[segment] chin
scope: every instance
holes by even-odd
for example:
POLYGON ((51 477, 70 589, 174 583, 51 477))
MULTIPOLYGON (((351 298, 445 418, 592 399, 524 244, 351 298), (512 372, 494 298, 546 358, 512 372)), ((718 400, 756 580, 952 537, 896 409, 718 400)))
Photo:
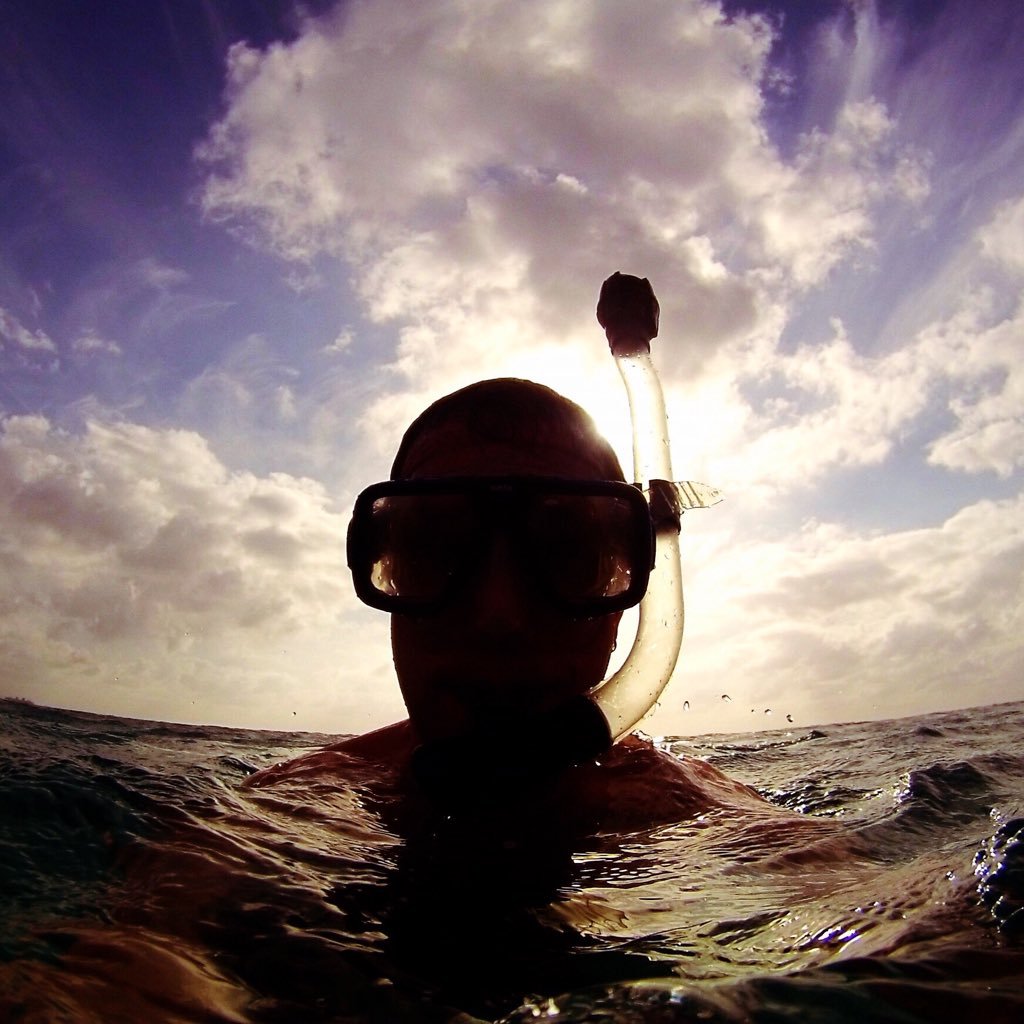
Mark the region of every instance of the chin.
POLYGON ((462 683, 448 679, 445 688, 451 704, 458 708, 456 715, 468 727, 480 727, 506 724, 512 720, 545 712, 578 694, 588 692, 592 687, 574 680, 543 678, 526 669, 521 673, 504 670, 482 681, 478 678, 462 683))

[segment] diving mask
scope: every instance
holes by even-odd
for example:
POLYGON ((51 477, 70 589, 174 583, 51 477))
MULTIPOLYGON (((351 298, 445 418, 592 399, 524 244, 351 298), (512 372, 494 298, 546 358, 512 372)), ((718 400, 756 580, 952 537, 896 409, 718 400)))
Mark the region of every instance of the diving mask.
POLYGON ((366 604, 385 611, 409 614, 428 614, 442 610, 463 597, 486 568, 498 533, 510 546, 516 569, 541 600, 572 617, 591 617, 619 611, 639 603, 646 591, 654 556, 654 535, 648 503, 638 487, 619 481, 597 481, 534 476, 505 476, 391 480, 369 486, 356 500, 348 536, 348 558, 357 594, 366 604))

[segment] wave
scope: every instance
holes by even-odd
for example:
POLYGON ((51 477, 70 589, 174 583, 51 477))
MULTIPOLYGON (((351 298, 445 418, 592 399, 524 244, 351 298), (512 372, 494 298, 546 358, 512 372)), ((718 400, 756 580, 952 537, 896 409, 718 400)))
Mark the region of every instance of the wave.
POLYGON ((119 720, 7 704, 0 739, 0 992, 16 990, 41 1019, 100 1018, 114 991, 138 1020, 177 1014, 179 1019, 444 1021, 478 1019, 573 1021, 987 1020, 988 1024, 1024 1019, 1024 953, 1024 705, 794 732, 671 739, 666 744, 678 758, 706 755, 769 798, 772 807, 714 811, 644 832, 595 834, 563 848, 524 811, 514 836, 445 822, 418 843, 404 841, 359 773, 302 777, 257 791, 242 784, 253 771, 316 744, 312 736, 119 720))

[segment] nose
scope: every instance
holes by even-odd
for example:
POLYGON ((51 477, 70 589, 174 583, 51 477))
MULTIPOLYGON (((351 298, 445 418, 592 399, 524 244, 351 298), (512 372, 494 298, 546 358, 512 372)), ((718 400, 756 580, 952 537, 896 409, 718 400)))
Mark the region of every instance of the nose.
POLYGON ((496 531, 475 582, 468 595, 474 624, 481 634, 493 637, 504 637, 524 631, 536 599, 531 592, 520 562, 520 558, 509 536, 502 531, 496 531))

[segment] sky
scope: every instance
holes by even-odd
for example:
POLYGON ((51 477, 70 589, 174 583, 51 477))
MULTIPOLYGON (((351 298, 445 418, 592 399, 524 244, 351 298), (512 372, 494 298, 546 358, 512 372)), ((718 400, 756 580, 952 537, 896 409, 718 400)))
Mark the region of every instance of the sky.
MULTIPOLYGON (((626 397, 593 312, 602 280, 616 270, 650 278, 663 308, 654 354, 668 402, 675 475, 721 488, 722 504, 684 516, 682 545, 688 621, 679 666, 646 731, 680 735, 895 717, 1024 698, 1024 301, 1024 7, 1016 0, 601 0, 317 0, 153 0, 135 4, 0 0, 0 693, 86 711, 174 721, 353 734, 403 717, 384 615, 358 605, 345 565, 344 538, 354 495, 386 474, 404 425, 431 400, 473 380, 510 374, 543 382, 584 405, 630 466, 626 397)), ((627 617, 617 656, 631 647, 627 617)))

